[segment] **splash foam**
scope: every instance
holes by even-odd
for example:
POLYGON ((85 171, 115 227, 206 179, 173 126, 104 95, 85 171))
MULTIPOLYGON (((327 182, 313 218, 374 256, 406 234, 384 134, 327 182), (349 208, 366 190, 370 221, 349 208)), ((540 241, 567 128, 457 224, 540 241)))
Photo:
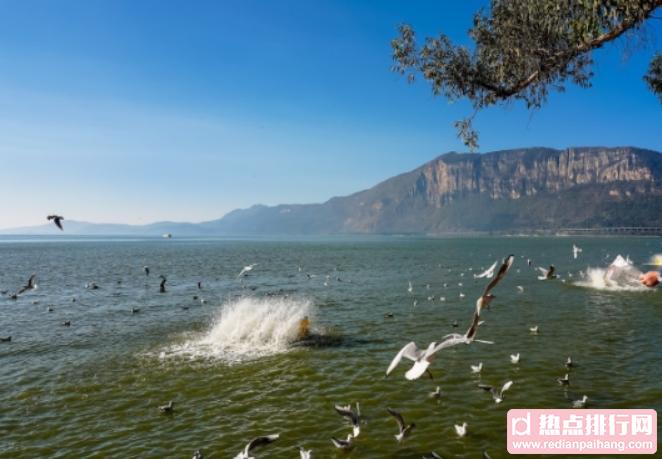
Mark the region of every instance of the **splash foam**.
POLYGON ((306 316, 311 317, 314 309, 311 301, 304 299, 282 298, 264 298, 244 297, 223 305, 208 331, 181 344, 172 346, 160 354, 161 358, 180 356, 205 359, 209 358, 235 362, 281 353, 289 350, 298 337, 300 321, 306 316))

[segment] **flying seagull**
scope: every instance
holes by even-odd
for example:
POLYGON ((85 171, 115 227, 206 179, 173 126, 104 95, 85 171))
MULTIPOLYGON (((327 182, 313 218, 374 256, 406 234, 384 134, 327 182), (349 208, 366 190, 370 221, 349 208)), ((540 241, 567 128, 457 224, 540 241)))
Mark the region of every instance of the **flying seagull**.
POLYGON ((270 435, 258 437, 250 441, 246 446, 243 451, 237 454, 234 459, 255 459, 250 454, 252 450, 260 446, 269 444, 273 442, 279 438, 279 433, 270 435))
POLYGON ((242 269, 238 275, 237 278, 247 275, 249 272, 253 270, 254 266, 258 265, 257 264, 256 262, 255 264, 251 264, 242 268, 242 269))
POLYGON ((64 218, 64 217, 57 215, 48 215, 47 218, 47 220, 51 221, 52 220, 55 225, 61 230, 63 230, 62 221, 64 218))
POLYGON ((351 422, 353 429, 353 437, 355 438, 359 436, 360 432, 360 410, 358 402, 356 404, 356 411, 352 410, 351 405, 335 405, 334 407, 338 414, 346 418, 351 422))
POLYGON ((161 275, 162 276, 159 276, 161 280, 159 287, 160 289, 160 293, 165 293, 166 291, 165 285, 166 285, 167 280, 165 276, 161 275))
POLYGON ((483 365, 482 361, 481 363, 480 361, 478 365, 470 365, 472 373, 477 374, 478 374, 481 372, 483 365))
POLYGON ((410 370, 406 372, 405 377, 409 380, 417 379, 425 373, 431 374, 428 369, 436 353, 446 348, 461 344, 470 344, 475 341, 487 344, 493 344, 493 342, 475 339, 478 330, 480 319, 480 314, 483 308, 489 305, 495 296, 490 293, 491 291, 503 278, 512 265, 514 259, 514 255, 509 255, 503 262, 497 273, 484 290, 483 293, 476 303, 476 307, 470 327, 464 335, 455 333, 444 336, 441 343, 431 342, 425 350, 420 350, 413 341, 404 346, 393 359, 386 372, 387 377, 404 357, 414 362, 414 364, 410 370))
POLYGON ((332 436, 331 440, 335 447, 340 449, 347 450, 353 447, 353 438, 352 434, 348 434, 347 439, 345 440, 340 439, 333 437, 332 436))
POLYGON ((536 268, 541 272, 541 275, 537 277, 540 280, 550 280, 558 278, 555 274, 555 267, 551 264, 548 269, 545 269, 541 267, 536 268))
POLYGON ((503 400, 503 393, 509 389, 512 385, 514 381, 507 381, 498 392, 494 386, 481 384, 478 387, 486 391, 490 392, 496 404, 500 404, 503 400))
POLYGON ((411 294, 413 291, 413 287, 411 281, 408 282, 408 287, 407 291, 411 294))
POLYGON ((518 364, 520 360, 520 353, 516 353, 518 354, 511 354, 510 356, 510 360, 512 364, 518 364))
POLYGON ((20 295, 29 290, 32 290, 37 289, 36 278, 36 274, 32 274, 28 280, 27 284, 19 289, 16 293, 16 296, 20 295))
POLYGON ((494 275, 495 270, 498 263, 498 261, 495 261, 488 269, 483 272, 479 274, 474 274, 473 277, 477 279, 478 278, 486 278, 491 279, 494 275))
POLYGON ((312 450, 305 450, 303 447, 299 446, 300 458, 301 459, 312 459, 312 450))
POLYGON ((577 259, 580 252, 582 252, 582 249, 574 244, 572 250, 574 259, 577 259))
POLYGON ((406 424, 401 414, 392 409, 387 407, 387 411, 390 415, 394 417, 398 425, 399 433, 395 435, 396 441, 400 442, 411 433, 411 432, 415 427, 415 423, 406 424))

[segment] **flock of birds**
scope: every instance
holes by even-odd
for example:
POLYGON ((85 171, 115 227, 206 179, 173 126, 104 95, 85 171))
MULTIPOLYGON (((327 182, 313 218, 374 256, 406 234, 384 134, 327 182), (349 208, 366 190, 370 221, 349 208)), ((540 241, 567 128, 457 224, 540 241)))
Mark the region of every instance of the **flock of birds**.
MULTIPOLYGON (((444 350, 460 345, 471 345, 475 343, 495 344, 491 341, 477 339, 479 328, 483 323, 480 316, 484 310, 489 308, 495 296, 492 292, 508 273, 515 260, 514 255, 509 255, 501 263, 495 262, 483 272, 473 275, 474 279, 489 279, 482 293, 476 301, 475 309, 472 313, 468 329, 463 333, 454 333, 448 334, 422 348, 412 341, 404 345, 391 361, 385 373, 386 378, 397 368, 404 359, 413 363, 404 375, 407 380, 413 381, 426 374, 434 380, 430 367, 439 353, 444 350)), ((335 411, 351 425, 351 432, 344 438, 331 437, 331 443, 340 450, 351 450, 361 432, 362 420, 359 403, 354 405, 334 405, 335 411)), ((397 433, 393 435, 398 443, 403 442, 416 428, 415 422, 407 423, 401 413, 387 406, 386 411, 397 423, 397 433)), ((235 457, 235 459, 254 459, 253 453, 256 449, 274 443, 279 437, 278 433, 252 439, 235 457)), ((478 387, 490 394, 495 404, 503 403, 505 393, 515 384, 511 379, 498 386, 479 383, 478 387)), ((8 296, 13 299, 38 288, 36 281, 36 274, 32 274, 26 283, 8 296)), ((546 281, 558 278, 554 265, 547 268, 536 268, 540 273, 537 279, 546 281)), ((575 364, 569 356, 564 364, 568 372, 562 377, 557 378, 558 384, 566 387, 570 385, 569 372, 575 364)), ((453 425, 456 435, 461 438, 468 434, 468 422, 453 425)), ((162 414, 172 414, 175 409, 174 402, 170 401, 166 404, 157 407, 162 414)), ((589 398, 584 394, 581 399, 572 401, 572 408, 585 408, 589 398)), ((298 445, 300 459, 312 459, 312 451, 298 445)), ((63 217, 58 215, 50 215, 46 217, 61 230, 63 217)), ((238 278, 248 275, 257 264, 246 265, 239 273, 238 278)), ((166 293, 167 277, 160 275, 159 292, 166 293)), ((471 373, 480 374, 483 368, 483 362, 470 366, 471 373)), ((441 386, 437 386, 435 391, 429 394, 431 398, 442 398, 441 386)), ((511 364, 518 365, 520 361, 520 353, 510 355, 511 364)), ((576 260, 582 249, 573 244, 572 253, 576 260)), ((433 451, 422 458, 438 459, 442 457, 433 451)), ((203 459, 202 451, 196 450, 192 459, 203 459)), ((99 288, 95 283, 88 283, 85 288, 92 290, 99 288)), ((539 326, 535 325, 529 329, 532 334, 539 333, 539 326)), ((413 294, 413 286, 410 280, 407 289, 409 295, 413 294)), ((150 267, 144 266, 143 270, 146 276, 150 276, 150 267)), ((11 336, 0 338, 0 342, 11 342, 11 336)), ((483 451, 483 459, 490 459, 488 451, 483 451)), ((524 291, 523 286, 516 286, 519 293, 524 291)), ((71 326, 70 321, 65 321, 62 325, 71 326)), ((140 312, 137 308, 132 308, 133 313, 140 312)), ((532 266, 531 260, 527 260, 527 265, 532 266)), ((200 281, 197 288, 203 288, 200 281)), ((459 326, 455 320, 453 327, 459 326)))

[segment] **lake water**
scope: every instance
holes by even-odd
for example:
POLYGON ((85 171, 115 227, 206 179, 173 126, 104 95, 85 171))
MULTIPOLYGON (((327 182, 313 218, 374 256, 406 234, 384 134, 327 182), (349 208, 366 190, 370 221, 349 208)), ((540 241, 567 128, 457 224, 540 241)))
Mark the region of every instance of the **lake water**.
POLYGON ((0 297, 0 336, 12 336, 11 342, 0 342, 0 457, 59 458, 71 457, 188 458, 199 448, 210 458, 233 458, 254 435, 280 433, 279 441, 255 452, 256 457, 296 458, 298 444, 312 449, 316 458, 417 458, 433 450, 445 457, 478 457, 486 449, 493 458, 505 457, 505 416, 509 408, 569 408, 572 400, 588 395, 591 408, 662 408, 662 331, 662 295, 655 290, 627 291, 605 289, 588 279, 579 287, 580 271, 605 267, 617 254, 628 255, 641 270, 652 254, 662 252, 662 242, 656 238, 353 238, 286 241, 115 239, 0 239, 0 290, 16 291, 36 272, 38 287, 14 300, 0 297), (515 265, 494 292, 498 296, 485 314, 479 337, 496 343, 464 345, 440 352, 431 369, 435 379, 404 380, 405 362, 386 380, 383 373, 398 350, 412 339, 422 347, 448 333, 464 332, 486 280, 474 280, 472 274, 511 253, 516 255, 515 265), (345 437, 351 430, 332 405, 359 402, 365 423, 350 453, 335 450, 329 437, 345 437), (396 425, 385 409, 392 406, 418 427, 401 445, 394 438, 396 425), (313 331, 325 337, 317 346, 293 345, 301 318, 310 317, 313 331), (499 406, 477 384, 500 385, 507 380, 515 381, 499 406), (562 279, 541 282, 526 261, 529 257, 537 267, 554 264, 562 279), (564 361, 570 355, 576 363, 566 391, 554 380, 565 374, 564 361), (468 422, 468 436, 458 439, 452 425, 468 422), (173 415, 162 415, 157 407, 171 400, 176 404, 173 415), (248 278, 236 278, 243 266, 256 263, 248 278), (159 293, 159 274, 167 277, 167 293, 159 293), (481 376, 471 374, 470 365, 484 362, 481 376), (576 261, 572 256, 573 241, 584 249, 576 261), (439 400, 427 396, 439 384, 443 394, 439 400), (520 352, 520 364, 511 365, 509 356, 520 352), (84 288, 91 281, 100 287, 94 290, 84 288), (538 336, 528 330, 538 324, 538 336))

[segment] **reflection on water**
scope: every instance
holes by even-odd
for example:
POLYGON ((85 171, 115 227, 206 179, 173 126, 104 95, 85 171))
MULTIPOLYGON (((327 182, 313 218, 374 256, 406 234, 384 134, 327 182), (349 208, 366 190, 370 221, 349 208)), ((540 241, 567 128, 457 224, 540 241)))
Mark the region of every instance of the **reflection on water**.
POLYGON ((278 432, 282 437, 259 457, 293 458, 298 444, 313 449, 316 457, 417 458, 433 449, 445 457, 479 457, 484 449, 494 458, 505 457, 505 412, 514 407, 565 408, 585 393, 594 408, 662 408, 660 364, 662 302, 656 290, 622 291, 577 284, 589 269, 605 269, 617 253, 628 253, 636 265, 661 250, 659 239, 480 238, 466 239, 353 238, 302 241, 99 240, 0 241, 0 290, 16 290, 36 271, 39 289, 13 300, 0 298, 0 336, 12 335, 12 342, 0 344, 0 457, 190 457, 195 449, 202 449, 206 457, 232 457, 255 435, 278 432), (509 252, 517 255, 513 268, 494 292, 498 296, 483 316, 480 337, 496 344, 461 346, 440 352, 431 368, 436 380, 405 381, 402 367, 384 379, 385 369, 399 348, 413 339, 420 346, 466 327, 485 280, 472 278, 509 252), (344 437, 350 430, 333 409, 333 404, 359 401, 366 423, 352 453, 340 453, 330 444, 330 436, 344 437), (400 446, 393 438, 396 428, 385 408, 390 405, 418 427, 400 446), (515 382, 499 406, 476 386, 480 383, 499 385, 510 378, 515 382), (559 280, 538 281, 534 267, 556 265, 559 280), (555 381, 567 371, 563 364, 570 354, 575 362, 569 388, 561 388, 555 381), (311 336, 302 342, 297 337, 302 318, 311 320, 311 336), (156 407, 172 399, 176 406, 173 416, 162 416, 156 407), (469 434, 457 439, 452 426, 467 421, 469 434), (258 263, 247 278, 236 278, 243 266, 258 263), (160 274, 168 277, 168 293, 159 294, 160 274), (572 242, 584 248, 576 261, 572 256, 572 242), (439 384, 443 394, 439 400, 427 396, 439 384), (472 374, 469 366, 484 362, 481 375, 472 374), (509 356, 520 352, 520 363, 511 365, 509 356), (84 289, 92 281, 100 286, 97 290, 84 289), (528 330, 538 324, 537 336, 528 330))

